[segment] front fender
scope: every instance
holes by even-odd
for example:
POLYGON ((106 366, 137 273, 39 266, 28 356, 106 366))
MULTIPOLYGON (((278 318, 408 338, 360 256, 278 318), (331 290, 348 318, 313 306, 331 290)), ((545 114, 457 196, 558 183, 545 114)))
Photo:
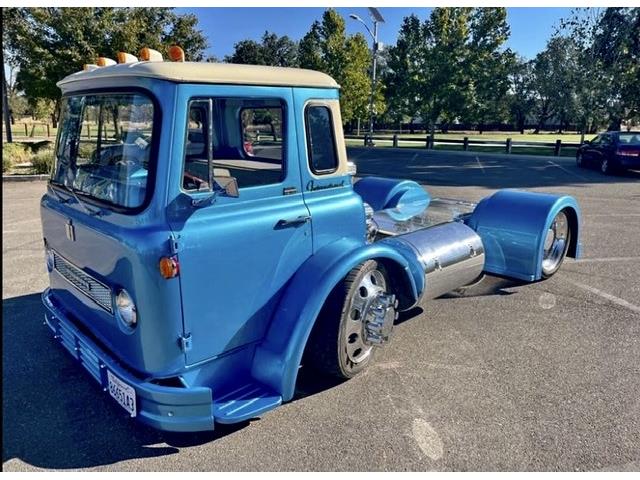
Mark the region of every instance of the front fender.
POLYGON ((371 244, 364 244, 355 240, 345 238, 325 246, 304 263, 290 282, 274 314, 272 322, 263 342, 256 350, 252 367, 253 377, 270 386, 283 397, 283 401, 290 400, 293 396, 298 369, 306 343, 316 319, 325 301, 335 286, 356 266, 370 259, 378 259, 388 262, 392 262, 405 273, 410 295, 416 302, 424 287, 424 278, 417 260, 406 257, 389 245, 377 243, 371 244))
POLYGON ((567 210, 572 233, 569 247, 568 256, 578 259, 582 250, 579 239, 580 229, 580 211, 576 200, 572 197, 513 190, 501 190, 480 201, 466 223, 478 233, 485 248, 485 272, 502 275, 527 281, 535 281, 541 279, 544 242, 546 233, 556 215, 562 210, 567 210))

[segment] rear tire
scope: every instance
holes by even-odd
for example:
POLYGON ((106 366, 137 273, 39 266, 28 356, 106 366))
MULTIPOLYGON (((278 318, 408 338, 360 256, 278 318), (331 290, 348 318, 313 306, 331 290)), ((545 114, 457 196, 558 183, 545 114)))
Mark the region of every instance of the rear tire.
MULTIPOLYGON (((305 363, 320 373, 344 379, 352 378, 367 368, 372 362, 376 347, 367 343, 364 330, 363 322, 365 299, 374 295, 389 293, 389 280, 383 266, 374 260, 369 260, 352 270, 331 293, 319 315, 309 338, 305 352, 305 363)), ((392 313, 395 319, 395 306, 392 313)))
POLYGON ((542 279, 548 279, 558 271, 564 260, 567 254, 572 235, 571 226, 565 210, 561 210, 556 216, 552 222, 546 236, 543 254, 542 267, 542 279))

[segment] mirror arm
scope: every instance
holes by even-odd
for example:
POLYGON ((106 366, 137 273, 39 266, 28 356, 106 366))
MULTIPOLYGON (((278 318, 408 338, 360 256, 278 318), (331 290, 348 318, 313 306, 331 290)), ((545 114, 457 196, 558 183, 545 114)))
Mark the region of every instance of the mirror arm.
POLYGON ((210 195, 200 198, 191 198, 191 206, 198 208, 208 206, 215 203, 218 193, 218 191, 213 191, 210 195))

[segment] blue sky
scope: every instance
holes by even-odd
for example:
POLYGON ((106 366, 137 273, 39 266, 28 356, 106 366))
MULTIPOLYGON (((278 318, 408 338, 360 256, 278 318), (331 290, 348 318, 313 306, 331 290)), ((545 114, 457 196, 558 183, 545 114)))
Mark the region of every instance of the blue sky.
MULTIPOLYGON (((199 20, 199 28, 203 30, 208 37, 210 45, 209 52, 221 59, 232 52, 234 43, 244 39, 259 39, 266 30, 298 40, 306 33, 314 20, 320 19, 325 8, 178 8, 176 13, 195 13, 199 20)), ((511 7, 507 9, 511 33, 507 46, 526 58, 532 58, 545 47, 546 42, 553 32, 560 19, 570 14, 571 8, 533 8, 511 7)), ((379 39, 386 45, 394 44, 403 18, 413 12, 423 20, 430 14, 431 8, 405 7, 400 8, 378 7, 387 22, 379 28, 379 39)), ((336 9, 347 19, 347 31, 351 34, 364 30, 361 24, 348 18, 349 13, 355 13, 365 20, 369 20, 367 9, 362 7, 341 7, 336 9)))

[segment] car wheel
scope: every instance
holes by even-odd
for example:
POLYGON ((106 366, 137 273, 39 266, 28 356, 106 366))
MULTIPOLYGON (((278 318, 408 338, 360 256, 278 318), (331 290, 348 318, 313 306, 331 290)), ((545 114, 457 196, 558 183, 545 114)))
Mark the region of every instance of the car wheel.
POLYGON ((583 157, 581 152, 577 152, 576 157, 576 163, 577 167, 582 168, 584 168, 584 162, 583 157))
POLYGON ((372 362, 375 349, 388 342, 396 315, 396 298, 390 291, 388 278, 383 266, 374 260, 369 260, 352 270, 330 295, 317 320, 308 342, 304 361, 318 372, 345 379, 352 378, 367 368, 372 362))
POLYGON ((562 210, 556 216, 551 223, 546 235, 544 244, 542 264, 542 278, 547 279, 554 275, 559 269, 567 253, 571 237, 571 230, 568 218, 564 210, 562 210))

